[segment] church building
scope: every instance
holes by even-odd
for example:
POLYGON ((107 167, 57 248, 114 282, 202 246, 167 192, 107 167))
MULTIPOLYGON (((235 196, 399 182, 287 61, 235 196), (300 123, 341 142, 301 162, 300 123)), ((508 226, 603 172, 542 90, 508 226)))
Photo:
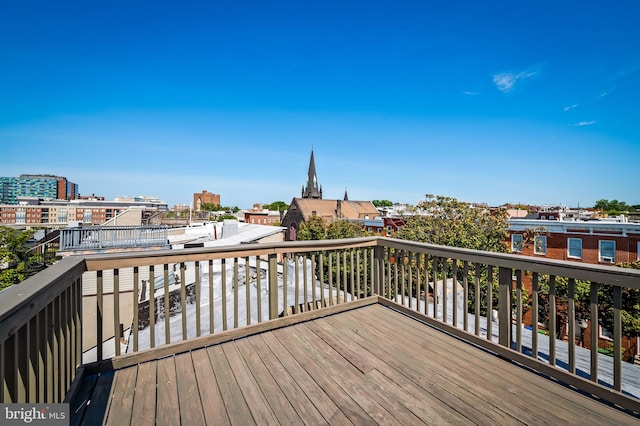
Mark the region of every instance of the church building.
POLYGON ((310 159, 306 186, 302 186, 301 198, 293 198, 288 210, 282 221, 281 226, 285 228, 285 238, 288 242, 296 240, 297 233, 301 223, 314 216, 319 216, 329 223, 335 220, 343 219, 361 221, 374 218, 379 215, 375 206, 369 201, 353 201, 349 200, 346 190, 343 200, 326 200, 322 198, 322 187, 318 182, 315 163, 314 153, 312 149, 310 159))

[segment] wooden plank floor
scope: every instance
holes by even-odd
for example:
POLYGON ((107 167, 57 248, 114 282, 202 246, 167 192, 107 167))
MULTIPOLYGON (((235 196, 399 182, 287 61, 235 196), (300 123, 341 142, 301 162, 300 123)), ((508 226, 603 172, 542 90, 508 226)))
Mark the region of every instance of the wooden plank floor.
POLYGON ((509 363, 381 305, 371 305, 294 325, 120 369, 115 372, 105 417, 106 423, 114 425, 177 424, 189 425, 252 424, 332 424, 456 424, 536 424, 639 424, 640 420, 509 363))

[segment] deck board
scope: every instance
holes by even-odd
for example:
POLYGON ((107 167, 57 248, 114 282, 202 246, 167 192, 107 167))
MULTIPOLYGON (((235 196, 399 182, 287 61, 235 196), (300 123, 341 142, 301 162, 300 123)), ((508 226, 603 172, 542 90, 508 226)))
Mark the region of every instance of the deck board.
POLYGON ((206 424, 203 411, 203 401, 201 400, 193 362, 191 352, 176 355, 175 362, 178 394, 179 398, 179 411, 181 424, 197 426, 206 424))
MULTIPOLYGON (((259 332, 243 337, 238 332, 229 340, 169 356, 145 362, 116 370, 111 386, 105 419, 108 424, 308 424, 348 425, 353 424, 563 424, 638 424, 638 419, 501 359, 389 308, 374 304, 293 324, 290 318, 284 327, 259 332)), ((96 391, 104 397, 109 385, 105 377, 96 391)))
MULTIPOLYGON (((532 421, 538 418, 554 418, 561 421, 572 422, 586 410, 591 412, 592 419, 603 424, 625 420, 626 416, 614 410, 600 411, 602 404, 577 392, 558 392, 559 384, 545 379, 520 368, 504 368, 503 363, 497 362, 494 356, 482 351, 472 357, 465 356, 468 351, 468 345, 461 341, 457 340, 451 342, 438 339, 440 332, 429 327, 407 328, 401 326, 407 324, 401 316, 388 316, 384 309, 376 306, 369 310, 364 318, 374 324, 382 333, 394 333, 390 336, 391 340, 404 336, 426 352, 439 355, 446 360, 447 371, 464 372, 457 383, 461 385, 469 381, 470 373, 477 377, 478 381, 489 384, 501 394, 509 397, 510 404, 515 405, 507 409, 522 410, 524 416, 529 414, 533 416, 532 421), (529 401, 535 401, 536 411, 530 413, 529 401), (559 405, 562 410, 556 410, 559 405)), ((355 317, 363 312, 354 312, 355 317)))
POLYGON ((231 424, 229 420, 218 384, 217 378, 206 350, 192 351, 192 359, 200 397, 205 423, 211 425, 218 425, 222 426, 231 424))

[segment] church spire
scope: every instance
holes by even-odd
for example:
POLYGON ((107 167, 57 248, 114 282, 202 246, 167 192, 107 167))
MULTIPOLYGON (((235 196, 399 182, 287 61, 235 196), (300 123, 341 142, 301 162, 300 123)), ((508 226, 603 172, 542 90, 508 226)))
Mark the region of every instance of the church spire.
POLYGON ((311 153, 308 172, 308 177, 306 187, 307 188, 303 187, 302 198, 307 198, 322 199, 322 189, 318 184, 315 164, 313 147, 311 153))

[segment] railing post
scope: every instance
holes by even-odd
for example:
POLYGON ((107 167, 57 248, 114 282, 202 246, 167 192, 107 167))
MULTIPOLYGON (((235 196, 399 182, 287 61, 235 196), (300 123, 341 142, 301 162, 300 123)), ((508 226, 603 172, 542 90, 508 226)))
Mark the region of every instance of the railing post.
MULTIPOLYGON (((268 254, 268 269, 269 303, 269 318, 272 319, 278 318, 278 286, 277 263, 277 254, 268 254)), ((286 268, 286 265, 283 266, 286 268)), ((286 307, 283 308, 286 310, 286 307)))
POLYGON ((374 267, 373 286, 373 290, 376 295, 381 295, 381 289, 383 273, 383 267, 384 247, 380 246, 376 246, 374 249, 374 262, 373 269, 374 267))
MULTIPOLYGON (((499 331, 499 344, 506 347, 511 347, 511 342, 512 338, 511 333, 511 299, 512 277, 512 272, 511 268, 499 267, 499 294, 498 309, 499 331)), ((492 291, 490 287, 486 291, 492 291)), ((489 334, 490 330, 487 331, 489 334)))

